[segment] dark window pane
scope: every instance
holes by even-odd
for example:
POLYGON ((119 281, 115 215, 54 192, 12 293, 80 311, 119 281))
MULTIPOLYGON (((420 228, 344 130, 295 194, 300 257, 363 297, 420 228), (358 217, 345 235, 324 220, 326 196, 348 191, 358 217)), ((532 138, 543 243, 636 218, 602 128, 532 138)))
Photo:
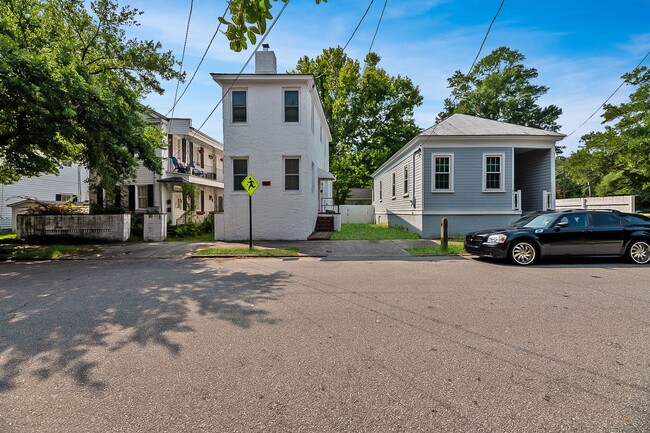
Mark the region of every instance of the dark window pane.
POLYGON ((285 173, 288 174, 298 174, 299 172, 299 159, 285 159, 285 173))
POLYGON ((299 159, 295 158, 285 159, 285 190, 299 190, 299 159))
POLYGON ((435 189, 449 189, 449 174, 442 174, 438 173, 435 177, 435 189))
POLYGON ((299 122, 299 91, 285 91, 284 96, 285 122, 299 122))
POLYGON ((620 219, 614 215, 602 213, 593 213, 592 218, 593 226, 598 227, 620 227, 621 225, 620 219))
POLYGON ((233 109, 232 120, 234 122, 247 122, 246 113, 246 91, 232 91, 232 111, 233 109))
POLYGON ((242 183, 248 174, 247 163, 248 161, 245 159, 233 159, 233 189, 236 191, 244 190, 242 183))
POLYGON ((487 173, 486 176, 486 188, 489 189, 500 189, 500 174, 498 173, 487 173))

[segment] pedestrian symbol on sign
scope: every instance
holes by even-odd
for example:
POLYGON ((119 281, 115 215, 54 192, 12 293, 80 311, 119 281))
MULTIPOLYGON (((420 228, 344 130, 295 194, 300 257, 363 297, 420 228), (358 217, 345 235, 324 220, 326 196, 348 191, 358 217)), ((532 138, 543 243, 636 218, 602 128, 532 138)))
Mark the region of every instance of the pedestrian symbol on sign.
POLYGON ((259 186, 259 185, 255 179, 250 173, 242 182, 241 184, 243 187, 248 193, 251 197, 253 195, 259 186))

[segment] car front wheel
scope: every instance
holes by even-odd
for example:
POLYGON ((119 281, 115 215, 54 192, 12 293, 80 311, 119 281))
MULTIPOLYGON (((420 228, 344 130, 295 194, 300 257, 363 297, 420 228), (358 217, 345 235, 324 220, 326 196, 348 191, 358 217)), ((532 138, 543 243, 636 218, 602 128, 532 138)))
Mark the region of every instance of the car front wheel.
POLYGON ((627 252, 627 255, 630 261, 637 264, 647 264, 650 260, 650 246, 647 241, 639 240, 634 240, 630 245, 627 252))
POLYGON ((537 252, 535 246, 531 243, 527 241, 518 241, 511 247, 509 256, 511 261, 515 264, 520 265, 529 265, 535 262, 537 258, 537 252))

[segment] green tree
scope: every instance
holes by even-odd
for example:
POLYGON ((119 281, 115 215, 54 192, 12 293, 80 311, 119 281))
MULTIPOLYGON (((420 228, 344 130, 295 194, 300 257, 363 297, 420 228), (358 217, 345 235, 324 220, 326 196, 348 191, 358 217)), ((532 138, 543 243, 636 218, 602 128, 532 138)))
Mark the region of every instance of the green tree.
MULTIPOLYGON (((248 47, 248 41, 255 45, 257 39, 257 35, 263 35, 266 31, 267 21, 273 18, 271 11, 273 5, 270 0, 230 0, 228 8, 229 15, 229 19, 220 16, 219 21, 228 27, 224 33, 230 42, 230 47, 233 51, 240 52, 248 47)), ((316 4, 323 2, 327 2, 327 0, 315 0, 316 4)), ((290 0, 282 0, 285 4, 290 0)), ((279 0, 273 0, 274 3, 279 0)))
POLYGON ((548 91, 548 87, 530 83, 539 76, 535 68, 527 68, 522 64, 526 57, 516 50, 501 46, 475 64, 469 73, 465 74, 458 70, 448 79, 448 86, 451 90, 451 96, 444 101, 444 109, 438 116, 438 120, 442 120, 456 113, 467 114, 489 119, 558 132, 560 127, 556 122, 563 110, 554 105, 543 107, 538 104, 538 99, 548 91))
MULTIPOLYGON (((566 161, 567 171, 574 182, 581 185, 590 184, 597 195, 636 195, 640 207, 650 206, 650 72, 647 67, 641 67, 623 76, 625 83, 635 88, 629 97, 629 101, 616 105, 605 104, 603 115, 603 123, 607 124, 603 132, 592 132, 581 137, 583 148, 568 157, 566 161)), ((581 193, 585 193, 583 187, 581 193)))
POLYGON ((83 0, 4 0, 0 6, 0 183, 16 182, 20 177, 58 172, 60 166, 67 162, 81 163, 91 169, 99 186, 111 190, 133 177, 140 159, 149 170, 160 171, 160 161, 154 151, 163 144, 161 131, 151 127, 141 115, 147 109, 139 102, 149 91, 163 93, 158 79, 183 78, 173 69, 175 62, 171 52, 162 52, 160 43, 126 38, 124 29, 137 24, 136 18, 141 12, 127 7, 120 8, 111 0, 98 0, 91 3, 88 11, 83 0))
POLYGON ((371 174, 392 155, 420 131, 413 119, 413 109, 421 104, 423 99, 417 86, 407 77, 391 76, 383 69, 378 67, 381 58, 373 52, 366 56, 363 69, 360 62, 345 55, 341 47, 324 49, 322 54, 313 59, 305 56, 298 61, 295 73, 314 74, 318 90, 321 96, 332 135, 330 146, 330 169, 337 179, 334 183, 334 200, 340 204, 344 203, 351 187, 369 187, 372 181, 371 174))

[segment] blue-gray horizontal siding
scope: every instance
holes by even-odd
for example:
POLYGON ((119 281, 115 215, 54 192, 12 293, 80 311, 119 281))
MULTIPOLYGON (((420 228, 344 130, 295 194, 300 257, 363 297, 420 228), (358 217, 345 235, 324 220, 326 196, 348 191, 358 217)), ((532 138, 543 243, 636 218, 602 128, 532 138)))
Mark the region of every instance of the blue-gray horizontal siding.
POLYGON ((552 150, 544 149, 536 149, 519 154, 515 154, 515 190, 522 190, 522 212, 528 212, 543 210, 543 191, 552 191, 551 154, 552 150))
POLYGON ((521 216, 517 215, 448 215, 440 214, 438 215, 424 215, 421 237, 429 239, 440 239, 440 223, 442 218, 446 217, 448 221, 448 232, 449 236, 463 236, 470 232, 483 229, 507 227, 512 222, 521 216))
POLYGON ((423 194, 425 211, 512 211, 512 147, 490 147, 464 148, 452 147, 425 148, 423 166, 423 194), (453 174, 454 192, 447 193, 439 192, 432 192, 432 154, 454 154, 453 174), (485 153, 495 154, 504 153, 503 169, 503 180, 505 184, 505 192, 483 192, 483 157, 485 153))

